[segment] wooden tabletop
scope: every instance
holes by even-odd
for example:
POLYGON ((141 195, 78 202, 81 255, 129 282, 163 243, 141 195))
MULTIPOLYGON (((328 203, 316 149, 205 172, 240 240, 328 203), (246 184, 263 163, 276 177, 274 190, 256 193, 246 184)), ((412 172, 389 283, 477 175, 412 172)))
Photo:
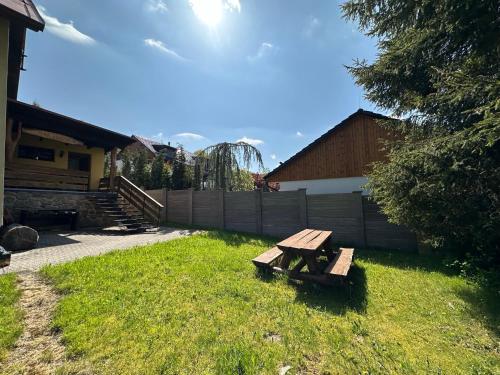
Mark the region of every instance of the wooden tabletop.
POLYGON ((306 229, 284 240, 277 244, 278 248, 283 251, 289 250, 290 249, 297 250, 316 251, 331 237, 332 233, 331 231, 327 231, 308 229, 306 229))

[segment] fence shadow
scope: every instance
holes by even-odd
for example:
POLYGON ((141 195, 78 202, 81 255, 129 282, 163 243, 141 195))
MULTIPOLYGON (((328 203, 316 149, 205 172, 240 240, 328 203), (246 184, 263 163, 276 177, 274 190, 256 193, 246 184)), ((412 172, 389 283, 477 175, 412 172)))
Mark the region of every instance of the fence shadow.
POLYGON ((232 232, 216 230, 211 230, 206 234, 210 239, 222 240, 227 246, 238 247, 244 245, 253 244, 260 245, 265 244, 270 246, 278 241, 277 239, 272 237, 253 234, 240 232, 232 232))

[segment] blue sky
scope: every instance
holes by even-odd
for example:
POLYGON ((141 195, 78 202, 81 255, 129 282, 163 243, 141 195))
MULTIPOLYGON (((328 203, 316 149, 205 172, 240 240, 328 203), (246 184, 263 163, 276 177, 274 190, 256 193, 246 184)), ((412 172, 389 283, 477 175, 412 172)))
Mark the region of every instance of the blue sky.
POLYGON ((28 32, 25 65, 27 71, 22 74, 19 99, 30 103, 36 101, 45 108, 127 134, 134 134, 183 144, 190 152, 223 141, 247 140, 261 150, 266 167, 272 169, 359 108, 377 110, 363 98, 363 93, 343 66, 356 58, 374 59, 376 55, 375 41, 362 35, 355 25, 342 19, 338 1, 310 0, 40 0, 36 2, 47 23, 44 33, 28 32))

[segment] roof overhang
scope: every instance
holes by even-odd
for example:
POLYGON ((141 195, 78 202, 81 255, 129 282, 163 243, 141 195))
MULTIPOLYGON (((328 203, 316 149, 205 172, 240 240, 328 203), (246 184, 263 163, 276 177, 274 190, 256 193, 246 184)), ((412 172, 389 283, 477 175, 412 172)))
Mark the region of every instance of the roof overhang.
POLYGON ((13 99, 8 99, 7 117, 23 123, 23 127, 61 134, 83 142, 86 146, 102 148, 108 151, 116 147, 122 149, 135 142, 131 137, 78 120, 32 105, 26 104, 13 99))
POLYGON ((14 23, 34 31, 43 31, 45 24, 43 19, 35 6, 31 0, 0 0, 0 17, 3 17, 14 23))

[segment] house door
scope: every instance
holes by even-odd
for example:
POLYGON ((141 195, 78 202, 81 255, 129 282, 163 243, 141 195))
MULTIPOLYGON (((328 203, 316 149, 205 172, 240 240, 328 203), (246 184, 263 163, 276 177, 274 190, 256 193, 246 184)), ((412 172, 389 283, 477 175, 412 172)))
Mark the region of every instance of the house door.
POLYGON ((73 153, 71 152, 69 153, 68 154, 68 169, 70 170, 81 171, 90 172, 90 165, 91 159, 90 155, 86 154, 73 153))

